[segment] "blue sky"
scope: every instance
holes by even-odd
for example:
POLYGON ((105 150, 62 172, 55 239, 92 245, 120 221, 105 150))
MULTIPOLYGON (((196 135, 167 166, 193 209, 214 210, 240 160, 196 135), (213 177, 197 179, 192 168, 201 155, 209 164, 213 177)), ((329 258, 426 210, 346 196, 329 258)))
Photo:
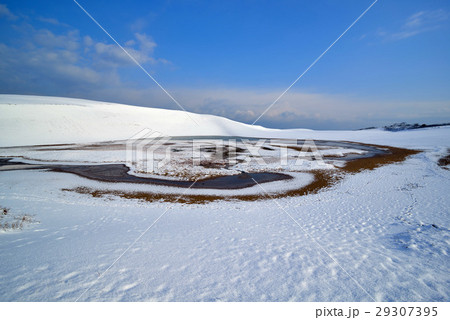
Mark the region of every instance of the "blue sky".
MULTIPOLYGON (((235 120, 251 123, 374 1, 361 0, 283 1, 91 1, 79 0, 80 4, 160 82, 189 111, 221 115, 235 120)), ((257 124, 280 128, 301 127, 319 129, 349 129, 383 125, 399 121, 427 123, 450 121, 450 2, 446 0, 380 0, 257 124)), ((0 93, 33 94, 83 98, 173 109, 178 108, 86 15, 73 1, 0 0, 0 93)))

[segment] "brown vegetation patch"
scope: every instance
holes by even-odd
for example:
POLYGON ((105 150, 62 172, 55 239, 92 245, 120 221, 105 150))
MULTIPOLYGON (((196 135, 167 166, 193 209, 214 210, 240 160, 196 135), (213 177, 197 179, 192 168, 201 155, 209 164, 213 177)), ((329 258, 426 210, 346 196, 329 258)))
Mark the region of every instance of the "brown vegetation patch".
POLYGON ((340 176, 333 175, 332 171, 326 171, 316 170, 311 172, 314 176, 313 182, 306 186, 296 189, 290 190, 281 194, 268 194, 264 193, 252 195, 236 195, 230 196, 208 195, 191 195, 187 194, 183 195, 175 194, 166 194, 150 192, 132 192, 105 190, 100 190, 84 187, 79 187, 72 189, 61 189, 64 191, 72 191, 82 194, 89 194, 94 197, 99 198, 111 196, 118 196, 127 199, 136 199, 148 202, 175 202, 187 204, 203 204, 215 201, 252 201, 288 197, 301 196, 315 193, 324 188, 329 186, 333 182, 338 180, 340 176))
POLYGON ((437 163, 438 163, 438 165, 444 169, 448 170, 450 169, 446 167, 450 165, 450 148, 447 155, 439 159, 437 163))
POLYGON ((355 173, 360 172, 364 170, 372 170, 379 167, 389 164, 397 162, 402 162, 409 156, 419 153, 420 151, 416 150, 406 149, 393 147, 372 145, 366 144, 367 145, 388 150, 386 154, 380 154, 367 158, 361 158, 349 161, 346 164, 346 165, 341 169, 347 173, 355 173))

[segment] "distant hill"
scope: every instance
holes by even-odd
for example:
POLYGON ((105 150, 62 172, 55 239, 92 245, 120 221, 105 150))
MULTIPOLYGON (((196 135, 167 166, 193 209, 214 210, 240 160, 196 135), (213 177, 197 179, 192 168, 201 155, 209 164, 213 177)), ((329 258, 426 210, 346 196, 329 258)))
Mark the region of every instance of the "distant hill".
POLYGON ((395 131, 412 130, 417 129, 428 128, 446 126, 450 126, 450 123, 430 124, 419 124, 417 123, 413 124, 409 124, 405 122, 400 122, 402 123, 396 123, 382 127, 383 128, 374 127, 370 127, 358 129, 359 130, 381 129, 388 131, 397 132, 395 131))
POLYGON ((432 124, 419 124, 417 123, 413 124, 409 124, 405 122, 400 122, 402 123, 395 123, 391 125, 387 126, 384 126, 383 129, 387 131, 396 131, 409 130, 426 128, 435 127, 446 126, 450 125, 450 123, 432 124))

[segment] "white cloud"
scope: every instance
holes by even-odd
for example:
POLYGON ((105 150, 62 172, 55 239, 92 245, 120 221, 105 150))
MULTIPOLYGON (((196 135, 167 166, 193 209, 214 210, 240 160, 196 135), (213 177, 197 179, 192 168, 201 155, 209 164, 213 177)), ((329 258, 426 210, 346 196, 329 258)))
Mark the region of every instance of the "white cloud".
MULTIPOLYGON (((29 19, 24 19, 10 26, 11 31, 18 33, 13 43, 0 43, 0 87, 2 92, 27 93, 61 95, 92 90, 97 90, 101 87, 108 87, 115 88, 121 86, 120 71, 122 67, 133 66, 133 62, 117 45, 99 42, 87 35, 82 37, 77 29, 67 29, 63 32, 51 30, 52 25, 56 26, 59 22, 50 18, 37 18, 49 24, 48 28, 36 28, 28 23, 29 19)), ((150 63, 154 65, 158 63, 165 63, 165 59, 157 59, 153 57, 156 44, 150 36, 142 33, 136 33, 133 38, 125 46, 128 52, 141 63, 150 63)))
POLYGON ((152 54, 154 50, 154 49, 157 45, 156 44, 151 37, 145 34, 141 33, 135 33, 135 36, 139 43, 139 46, 142 51, 148 54, 152 54))
POLYGON ((80 38, 78 30, 71 30, 65 34, 57 35, 47 29, 34 30, 33 40, 34 44, 51 49, 54 48, 62 48, 73 51, 77 50, 80 46, 80 38))
POLYGON ((18 17, 11 12, 7 7, 6 5, 0 4, 0 18, 4 17, 5 18, 9 20, 16 20, 18 17))
POLYGON ((135 22, 131 24, 130 29, 136 31, 140 31, 144 29, 148 24, 147 20, 143 18, 138 18, 140 19, 135 20, 135 22))
POLYGON ((54 18, 40 17, 38 17, 37 20, 38 20, 45 23, 52 25, 59 26, 69 27, 69 25, 65 24, 54 18))
POLYGON ((409 17, 403 26, 405 28, 413 28, 426 27, 437 23, 446 20, 449 14, 442 9, 430 11, 421 11, 414 14, 409 17))
MULTIPOLYGON (((450 101, 380 101, 363 99, 341 95, 317 94, 291 91, 286 95, 263 116, 260 123, 294 126, 298 125, 307 126, 309 122, 320 123, 332 123, 336 126, 359 127, 367 123, 375 124, 377 122, 381 124, 391 121, 386 119, 393 119, 404 121, 421 121, 417 119, 428 119, 434 116, 444 119, 450 115, 450 101)), ((262 113, 279 94, 283 90, 273 91, 264 91, 230 89, 226 90, 181 90, 175 92, 177 97, 191 110, 204 113, 211 112, 234 119, 251 123, 262 113)))
POLYGON ((420 11, 409 16, 403 23, 398 31, 393 32, 383 31, 383 30, 378 32, 378 35, 388 40, 399 40, 408 38, 427 32, 437 29, 441 27, 443 22, 447 20, 449 16, 449 13, 442 9, 438 9, 439 10, 420 11))
MULTIPOLYGON (((123 47, 129 54, 141 64, 151 63, 150 64, 166 63, 166 59, 157 59, 153 57, 154 50, 157 45, 150 36, 142 33, 134 33, 135 39, 133 39, 126 41, 123 47)), ((124 51, 115 44, 108 44, 99 42, 94 45, 97 62, 103 65, 108 65, 117 67, 120 66, 127 66, 134 65, 134 63, 124 51)))
POLYGON ((94 44, 94 40, 89 36, 84 36, 83 38, 83 42, 84 46, 89 47, 90 47, 94 44))
MULTIPOLYGON (((292 127, 342 129, 387 125, 396 122, 446 122, 450 114, 450 101, 394 101, 358 98, 349 96, 299 92, 292 91, 283 97, 257 124, 273 127, 284 128, 292 127)), ((193 112, 219 115, 235 120, 251 123, 258 117, 283 90, 257 90, 245 89, 167 88, 186 109, 193 112)), ((122 87, 118 88, 104 88, 95 92, 83 93, 90 95, 81 97, 118 102, 143 106, 179 109, 161 90, 150 83, 146 89, 138 89, 122 87)))
POLYGON ((47 50, 47 48, 35 48, 27 52, 16 48, 0 44, 0 54, 2 57, 2 62, 0 62, 0 82, 4 88, 22 88, 25 90, 38 90, 46 86, 55 89, 72 84, 80 84, 87 85, 98 84, 100 80, 105 80, 101 73, 87 67, 75 64, 80 59, 77 54, 68 50, 47 50), (7 77, 7 75, 14 75, 14 77, 7 77))

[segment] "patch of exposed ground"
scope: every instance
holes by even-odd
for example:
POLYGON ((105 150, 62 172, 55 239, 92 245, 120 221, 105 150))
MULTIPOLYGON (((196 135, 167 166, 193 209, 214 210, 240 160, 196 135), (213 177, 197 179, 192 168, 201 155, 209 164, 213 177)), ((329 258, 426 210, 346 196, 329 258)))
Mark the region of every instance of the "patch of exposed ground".
POLYGON ((165 194, 150 192, 131 192, 103 190, 97 190, 84 187, 80 187, 72 189, 62 189, 65 191, 74 191, 83 194, 89 194, 94 197, 99 197, 116 196, 127 199, 137 199, 149 202, 176 202, 190 204, 202 204, 214 201, 253 201, 274 198, 294 197, 301 196, 318 192, 333 185, 340 180, 347 174, 354 174, 366 170, 371 170, 389 164, 402 162, 409 156, 419 153, 421 151, 393 147, 372 145, 366 144, 369 146, 386 149, 387 153, 374 155, 370 157, 354 159, 346 162, 345 166, 338 171, 324 170, 315 170, 308 172, 314 175, 314 181, 306 186, 300 188, 287 191, 283 193, 274 194, 238 195, 229 196, 209 195, 191 195, 165 194))

